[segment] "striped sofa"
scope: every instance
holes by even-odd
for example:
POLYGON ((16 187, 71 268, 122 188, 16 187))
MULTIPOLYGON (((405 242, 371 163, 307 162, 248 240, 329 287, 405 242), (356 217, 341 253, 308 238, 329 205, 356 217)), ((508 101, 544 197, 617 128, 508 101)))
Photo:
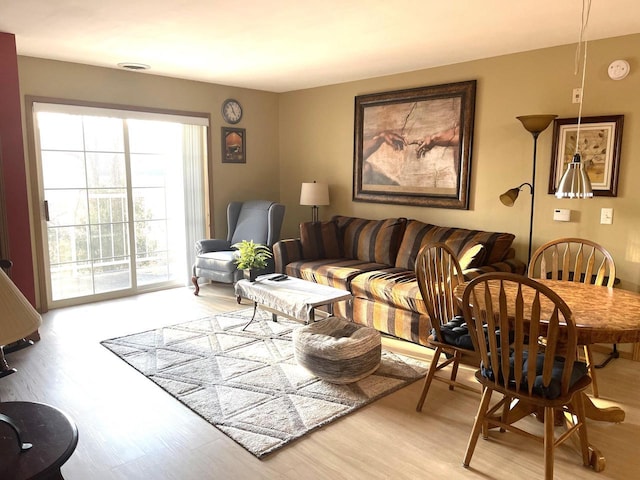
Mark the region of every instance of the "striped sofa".
POLYGON ((509 233, 490 232, 438 226, 404 218, 373 220, 343 216, 334 216, 331 221, 300 224, 300 238, 280 240, 273 247, 276 271, 321 284, 347 289, 355 296, 352 302, 342 302, 336 305, 336 315, 406 340, 425 345, 431 329, 429 317, 420 294, 414 270, 417 253, 423 245, 433 242, 444 242, 452 248, 460 260, 466 278, 470 279, 489 271, 504 271, 524 274, 526 265, 515 258, 512 243, 515 236, 509 233))

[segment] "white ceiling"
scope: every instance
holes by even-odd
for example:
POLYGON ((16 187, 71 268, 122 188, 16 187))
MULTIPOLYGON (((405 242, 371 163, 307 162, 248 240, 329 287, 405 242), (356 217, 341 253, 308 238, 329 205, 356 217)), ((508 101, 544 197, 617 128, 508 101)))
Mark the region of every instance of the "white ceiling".
MULTIPOLYGON (((115 68, 120 61, 149 64, 152 69, 142 74, 155 74, 276 92, 282 92, 409 71, 540 48, 577 42, 581 23, 582 0, 246 0, 242 1, 202 0, 0 0, 0 31, 16 34, 17 54, 115 68)), ((636 0, 593 0, 587 34, 588 40, 640 33, 640 2, 636 0)))

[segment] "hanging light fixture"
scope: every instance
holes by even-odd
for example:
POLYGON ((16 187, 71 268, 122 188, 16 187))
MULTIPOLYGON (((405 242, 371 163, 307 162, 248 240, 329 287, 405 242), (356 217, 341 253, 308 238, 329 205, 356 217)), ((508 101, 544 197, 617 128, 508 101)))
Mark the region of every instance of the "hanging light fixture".
POLYGON ((585 78, 587 55, 587 49, 586 30, 588 22, 591 5, 591 0, 583 0, 581 29, 575 59, 575 75, 578 71, 581 47, 584 45, 584 49, 582 65, 582 71, 581 92, 579 104, 579 109, 577 125, 575 153, 560 181, 555 194, 557 198, 589 198, 593 197, 593 192, 590 180, 582 162, 579 150, 580 142, 580 132, 582 111, 584 95, 585 78))

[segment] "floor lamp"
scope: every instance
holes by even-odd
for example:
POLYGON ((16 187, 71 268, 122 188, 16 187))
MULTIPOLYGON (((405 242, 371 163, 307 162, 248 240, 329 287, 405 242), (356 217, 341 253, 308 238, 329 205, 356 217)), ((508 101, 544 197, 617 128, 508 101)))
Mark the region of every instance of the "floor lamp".
POLYGON ((535 188, 536 167, 537 145, 537 140, 540 133, 544 131, 557 116, 553 114, 546 114, 544 115, 533 115, 521 116, 515 117, 523 123, 524 128, 532 134, 534 143, 533 150, 533 160, 532 179, 531 183, 526 182, 514 188, 508 190, 499 197, 501 202, 505 205, 510 207, 514 205, 520 191, 525 185, 529 187, 531 192, 531 202, 529 231, 528 250, 527 265, 529 264, 531 257, 534 210, 535 188))
MULTIPOLYGON (((10 368, 7 363, 2 350, 2 346, 15 342, 33 333, 41 324, 42 318, 0 267, 0 377, 13 373, 15 369, 10 368)), ((22 441, 21 434, 16 423, 8 415, 0 414, 0 421, 10 426, 16 434, 21 451, 31 448, 31 444, 22 441)))

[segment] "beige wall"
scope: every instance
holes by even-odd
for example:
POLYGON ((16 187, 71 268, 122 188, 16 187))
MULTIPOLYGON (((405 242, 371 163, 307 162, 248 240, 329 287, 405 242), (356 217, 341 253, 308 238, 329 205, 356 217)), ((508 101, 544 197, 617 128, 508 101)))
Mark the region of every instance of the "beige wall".
MULTIPOLYGON (((529 220, 529 197, 524 193, 513 208, 503 207, 496 198, 500 192, 531 179, 532 137, 514 117, 525 114, 556 113, 562 118, 577 116, 577 105, 571 103, 571 92, 581 81, 574 73, 575 44, 408 73, 282 94, 269 93, 124 71, 19 56, 20 94, 210 113, 212 138, 212 176, 215 206, 214 225, 219 236, 227 233, 224 208, 231 199, 272 198, 287 204, 283 237, 296 236, 298 223, 310 219, 310 208, 298 206, 300 182, 316 180, 329 182, 332 205, 320 209, 322 219, 337 213, 372 218, 407 216, 436 224, 515 232, 518 257, 525 259, 529 220), (469 80, 478 80, 469 211, 353 202, 352 193, 354 96, 362 94, 469 80), (244 106, 244 117, 239 126, 247 129, 247 165, 222 164, 220 158, 220 104, 227 97, 236 97, 244 106)), ((625 114, 625 120, 618 197, 602 197, 589 200, 559 200, 546 193, 549 173, 552 129, 543 132, 539 138, 534 239, 534 247, 549 239, 561 236, 583 236, 602 243, 613 253, 624 288, 640 291, 640 190, 632 182, 640 176, 638 124, 640 80, 640 34, 590 42, 583 116, 625 114), (625 58, 631 65, 631 74, 622 81, 609 80, 606 71, 611 60, 625 58), (553 208, 571 208, 573 221, 566 223, 552 221, 553 208), (614 207, 614 225, 599 225, 601 207, 614 207)))
MULTIPOLYGON (((20 56, 18 62, 21 95, 59 98, 124 105, 209 113, 211 118, 211 176, 213 184, 214 224, 215 231, 221 236, 226 236, 226 205, 232 200, 267 199, 279 200, 278 117, 278 98, 277 94, 138 73, 20 56), (225 125, 221 117, 220 110, 222 102, 230 96, 239 100, 243 107, 243 120, 235 126, 246 129, 247 164, 221 164, 220 128, 225 125)), ((28 117, 23 113, 23 121, 28 117)))
MULTIPOLYGON (((571 102, 572 89, 580 86, 580 75, 574 75, 575 44, 326 87, 280 94, 280 199, 288 206, 283 236, 297 236, 297 223, 310 220, 309 207, 298 206, 300 182, 315 180, 329 182, 331 205, 320 210, 322 220, 337 213, 372 218, 403 216, 441 225, 513 232, 516 236, 517 256, 526 262, 531 199, 525 189, 513 208, 503 207, 497 196, 509 188, 531 181, 533 138, 514 117, 527 114, 556 113, 561 118, 577 117, 579 107, 571 102), (469 211, 353 202, 352 192, 354 114, 354 97, 363 94, 477 79, 477 92, 469 211)), ((613 253, 623 288, 640 291, 640 189, 636 183, 640 176, 640 138, 638 134, 640 107, 640 34, 598 41, 589 42, 583 116, 624 114, 624 127, 618 196, 579 200, 560 200, 547 193, 551 156, 552 126, 539 136, 538 147, 533 245, 537 246, 555 237, 580 236, 600 242, 613 253), (609 80, 606 67, 615 59, 626 59, 631 65, 631 74, 622 81, 609 80), (555 208, 572 209, 571 223, 554 222, 551 217, 555 208), (614 208, 613 225, 599 225, 600 211, 604 206, 614 208)))

